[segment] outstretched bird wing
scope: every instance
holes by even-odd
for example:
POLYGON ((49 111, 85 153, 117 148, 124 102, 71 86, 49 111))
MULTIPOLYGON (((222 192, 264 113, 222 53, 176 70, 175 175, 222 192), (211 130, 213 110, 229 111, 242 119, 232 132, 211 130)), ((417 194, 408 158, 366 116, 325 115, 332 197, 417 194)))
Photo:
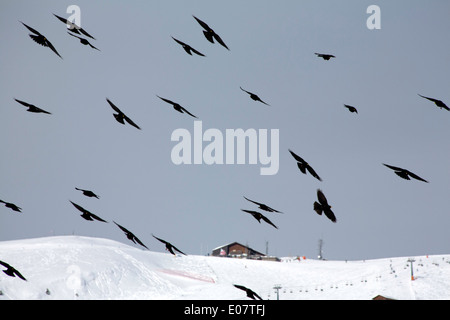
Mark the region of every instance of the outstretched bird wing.
POLYGON ((181 107, 181 110, 186 113, 195 118, 196 118, 198 117, 194 115, 187 110, 183 107, 181 107))
POLYGON ((66 19, 55 14, 52 14, 62 22, 69 26, 68 30, 69 29, 72 32, 78 33, 80 32, 86 36, 91 38, 95 40, 95 38, 88 33, 82 28, 73 23, 66 19))
POLYGON ((141 128, 128 117, 129 116, 124 115, 124 118, 129 124, 138 129, 141 130, 141 128))
POLYGON ((420 177, 414 173, 410 171, 407 170, 408 175, 417 180, 423 181, 424 182, 429 183, 428 181, 420 177))
POLYGON ((90 216, 95 219, 99 221, 107 223, 107 221, 103 219, 92 213, 90 213, 90 216))
POLYGON ((149 250, 148 247, 143 244, 142 241, 141 242, 139 238, 138 238, 134 235, 133 234, 133 239, 139 244, 149 250))
POLYGON ((106 99, 107 101, 114 110, 120 114, 123 114, 123 112, 114 104, 107 98, 106 99))
POLYGON ((240 89, 250 95, 254 94, 246 90, 241 87, 240 88, 240 89))
POLYGON ((326 198, 322 191, 319 188, 317 191, 318 202, 319 201, 321 205, 327 207, 325 206, 329 206, 326 198))
POLYGON ((191 47, 190 48, 191 50, 198 55, 201 56, 205 57, 205 55, 197 50, 191 47))
POLYGON ((320 177, 315 171, 309 164, 306 164, 306 168, 312 176, 319 180, 319 181, 323 181, 322 180, 320 177))
POLYGON ((124 227, 120 225, 114 221, 113 221, 124 233, 128 234, 132 234, 131 232, 124 227))
POLYGON ((46 43, 46 47, 47 46, 56 54, 62 59, 62 57, 58 52, 56 49, 48 39, 47 39, 45 43, 46 43))
POLYGON ((20 21, 29 31, 39 36, 42 36, 43 38, 43 35, 33 28, 27 25, 21 21, 20 21))
POLYGON ((297 162, 306 163, 303 158, 302 158, 289 149, 289 151, 293 157, 294 157, 297 162))
POLYGON ((14 99, 15 101, 27 107, 35 107, 35 106, 26 102, 16 99, 14 99))
POLYGON ((261 214, 261 218, 267 223, 271 225, 277 229, 279 228, 268 219, 268 218, 261 214))
POLYGON ((172 105, 176 105, 178 104, 168 99, 163 98, 157 95, 157 97, 164 101, 164 102, 168 103, 172 105))
POLYGON ((405 169, 398 167, 382 163, 384 164, 382 165, 384 165, 389 168, 395 171, 405 171, 405 169))
POLYGON ((329 219, 334 223, 338 222, 337 221, 337 220, 332 210, 330 209, 326 209, 325 208, 324 213, 327 217, 329 219))
POLYGON ((74 207, 78 209, 80 212, 84 213, 91 214, 90 212, 79 205, 71 201, 70 201, 74 207))
POLYGON ((212 30, 206 23, 194 16, 193 16, 202 27, 207 31, 212 31, 212 30))
POLYGON ((224 47, 228 50, 230 50, 223 40, 221 38, 217 33, 213 32, 213 35, 216 40, 224 47))

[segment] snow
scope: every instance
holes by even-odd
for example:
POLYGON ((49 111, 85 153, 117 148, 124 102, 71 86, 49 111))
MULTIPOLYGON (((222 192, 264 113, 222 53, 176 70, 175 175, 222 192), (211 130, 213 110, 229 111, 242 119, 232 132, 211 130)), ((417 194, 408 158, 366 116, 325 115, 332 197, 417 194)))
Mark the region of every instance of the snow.
POLYGON ((10 277, 0 271, 0 299, 42 300, 49 299, 67 300, 74 299, 99 300, 136 299, 163 300, 247 300, 245 293, 232 285, 240 284, 252 289, 264 299, 278 299, 274 286, 281 286, 278 292, 280 300, 369 300, 378 295, 400 300, 450 300, 450 255, 399 257, 360 261, 331 261, 292 257, 285 257, 279 262, 191 255, 172 255, 166 252, 156 252, 106 239, 72 236, 63 236, 0 242, 0 260, 8 263, 24 275, 27 281, 10 277), (411 280, 410 258, 415 260, 413 264, 414 280, 411 280))

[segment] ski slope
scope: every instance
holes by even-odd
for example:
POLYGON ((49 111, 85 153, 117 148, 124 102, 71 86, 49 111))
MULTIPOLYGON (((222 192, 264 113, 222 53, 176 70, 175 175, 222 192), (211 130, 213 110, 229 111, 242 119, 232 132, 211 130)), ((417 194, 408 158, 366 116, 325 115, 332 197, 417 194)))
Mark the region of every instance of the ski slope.
POLYGON ((223 258, 207 256, 174 256, 168 253, 150 251, 110 240, 75 236, 64 236, 0 242, 0 260, 8 263, 21 272, 27 281, 0 273, 0 299, 44 300, 49 299, 67 300, 76 299, 98 300, 111 299, 192 300, 247 300, 245 293, 232 285, 240 284, 252 289, 264 299, 274 300, 278 298, 274 287, 279 285, 278 296, 279 300, 368 300, 380 295, 395 299, 412 300, 450 299, 450 255, 443 255, 389 258, 363 261, 327 261, 308 259, 283 258, 281 262, 223 258), (414 258, 413 269, 415 280, 411 282, 411 268, 408 258, 414 258))

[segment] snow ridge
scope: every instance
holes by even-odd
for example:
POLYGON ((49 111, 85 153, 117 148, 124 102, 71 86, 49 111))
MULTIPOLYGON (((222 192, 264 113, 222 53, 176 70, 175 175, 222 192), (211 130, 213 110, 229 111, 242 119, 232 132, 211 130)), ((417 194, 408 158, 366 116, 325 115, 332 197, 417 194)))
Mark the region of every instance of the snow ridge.
POLYGON ((450 300, 450 255, 418 256, 413 259, 414 280, 411 280, 411 266, 408 257, 400 257, 361 261, 329 261, 306 259, 283 258, 281 262, 249 260, 190 255, 186 256, 148 251, 106 239, 72 236, 64 236, 0 242, 0 260, 7 262, 21 272, 27 281, 0 273, 0 299, 26 299, 33 300, 56 299, 60 300, 81 299, 99 300, 112 299, 137 299, 166 300, 170 299, 195 300, 248 300, 244 293, 232 284, 241 284, 258 293, 263 299, 304 300, 321 299, 367 300, 379 295, 402 300, 450 300), (277 292, 275 286, 281 287, 277 292))

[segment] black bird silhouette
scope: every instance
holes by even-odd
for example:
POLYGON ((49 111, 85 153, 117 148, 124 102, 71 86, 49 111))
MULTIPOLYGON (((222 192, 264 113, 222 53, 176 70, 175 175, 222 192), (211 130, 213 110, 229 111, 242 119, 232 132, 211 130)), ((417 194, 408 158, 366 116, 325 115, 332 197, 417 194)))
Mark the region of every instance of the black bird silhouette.
POLYGON ((133 243, 138 244, 148 249, 134 234, 122 226, 118 224, 114 221, 113 221, 125 234, 129 240, 131 240, 133 243))
POLYGON ((106 99, 107 101, 110 105, 117 113, 118 114, 113 114, 113 115, 118 122, 122 124, 125 124, 124 120, 125 121, 129 123, 129 124, 138 129, 141 130, 141 128, 136 124, 128 117, 116 106, 107 98, 106 99))
POLYGON ((171 104, 175 110, 181 113, 186 113, 195 118, 197 118, 196 116, 192 114, 179 104, 167 99, 161 97, 157 95, 157 97, 169 104, 171 104))
POLYGON ((17 99, 13 99, 17 102, 29 108, 26 110, 29 112, 36 113, 40 113, 51 114, 51 113, 33 105, 23 101, 17 99))
POLYGON ((244 286, 240 285, 238 285, 234 284, 234 288, 235 287, 246 292, 247 297, 254 300, 263 300, 259 295, 252 290, 244 286))
POLYGON ((429 100, 435 103, 440 109, 444 109, 448 111, 450 111, 450 109, 443 101, 436 99, 428 97, 423 96, 419 94, 417 94, 421 97, 429 100))
POLYGON ((322 191, 319 188, 317 191, 318 203, 316 200, 314 203, 314 210, 318 213, 316 214, 322 215, 322 211, 326 216, 326 217, 332 221, 334 223, 338 222, 337 221, 337 220, 332 210, 331 211, 331 206, 329 205, 325 196, 322 191))
POLYGON ((22 208, 21 208, 16 205, 12 203, 6 202, 2 200, 0 200, 0 203, 4 203, 5 205, 5 207, 12 209, 12 210, 17 212, 21 212, 22 208))
POLYGON ((343 105, 352 113, 358 113, 357 109, 355 107, 345 104, 343 105))
POLYGON ((412 180, 409 178, 414 178, 414 179, 422 181, 428 183, 428 181, 422 178, 408 170, 390 165, 385 164, 383 163, 385 166, 393 170, 394 170, 395 174, 396 174, 400 177, 406 180, 412 180))
POLYGON ((274 209, 270 207, 265 204, 261 203, 251 200, 244 196, 244 198, 248 201, 253 203, 259 206, 260 209, 265 211, 270 212, 282 213, 283 212, 274 209))
POLYGON ((320 181, 322 181, 322 179, 320 177, 310 165, 302 158, 293 152, 294 151, 289 150, 289 151, 293 157, 294 157, 297 162, 297 165, 300 170, 303 174, 306 174, 306 170, 314 177, 320 181))
POLYGON ((220 44, 227 49, 230 50, 228 47, 216 32, 206 24, 206 23, 194 16, 193 16, 197 21, 204 29, 203 34, 204 32, 204 35, 209 42, 214 43, 214 39, 220 44))
POLYGON ((2 270, 5 274, 11 277, 15 277, 16 276, 25 281, 27 281, 25 277, 16 269, 7 263, 2 261, 0 261, 0 265, 5 266, 3 267, 7 268, 6 270, 2 270))
POLYGON ((259 96, 251 92, 244 90, 241 86, 240 89, 250 95, 250 98, 255 101, 258 101, 266 105, 271 106, 265 102, 262 100, 261 100, 259 96))
POLYGON ((74 37, 79 39, 81 44, 85 45, 89 45, 90 47, 99 51, 100 51, 99 49, 94 46, 86 39, 82 38, 78 36, 68 32, 68 34, 74 37))
POLYGON ((30 27, 24 23, 20 21, 26 28, 34 34, 29 34, 30 37, 37 43, 45 47, 48 47, 56 54, 62 59, 61 55, 60 55, 50 41, 43 35, 36 30, 30 27))
POLYGON ((186 255, 185 253, 181 251, 170 243, 164 240, 157 237, 152 234, 153 237, 161 242, 165 244, 166 251, 167 249, 171 254, 176 255, 174 251, 172 250, 174 250, 184 255, 186 255))
POLYGON ((89 34, 82 28, 73 23, 66 19, 55 14, 52 14, 58 19, 65 24, 66 24, 69 30, 70 31, 77 34, 82 34, 86 36, 95 40, 95 38, 89 34))
POLYGON ((193 48, 189 45, 173 37, 172 38, 172 39, 182 46, 185 51, 190 55, 192 55, 192 51, 193 52, 198 55, 204 57, 205 55, 193 48))
POLYGON ((107 221, 106 221, 94 214, 90 212, 84 208, 77 204, 71 201, 70 201, 74 207, 78 209, 81 213, 82 211, 81 217, 89 221, 93 221, 95 220, 107 223, 107 221))
POLYGON ((93 192, 89 190, 82 189, 75 187, 76 190, 82 191, 83 195, 84 195, 88 197, 95 197, 95 198, 99 199, 99 196, 97 195, 93 192))
POLYGON ((325 60, 330 60, 331 58, 335 58, 335 56, 330 54, 327 54, 315 53, 318 57, 323 58, 325 60))
POLYGON ((256 211, 251 210, 247 210, 241 209, 241 210, 250 214, 260 223, 261 223, 261 219, 265 221, 267 223, 271 225, 277 229, 279 228, 275 225, 266 217, 261 213, 256 211))

